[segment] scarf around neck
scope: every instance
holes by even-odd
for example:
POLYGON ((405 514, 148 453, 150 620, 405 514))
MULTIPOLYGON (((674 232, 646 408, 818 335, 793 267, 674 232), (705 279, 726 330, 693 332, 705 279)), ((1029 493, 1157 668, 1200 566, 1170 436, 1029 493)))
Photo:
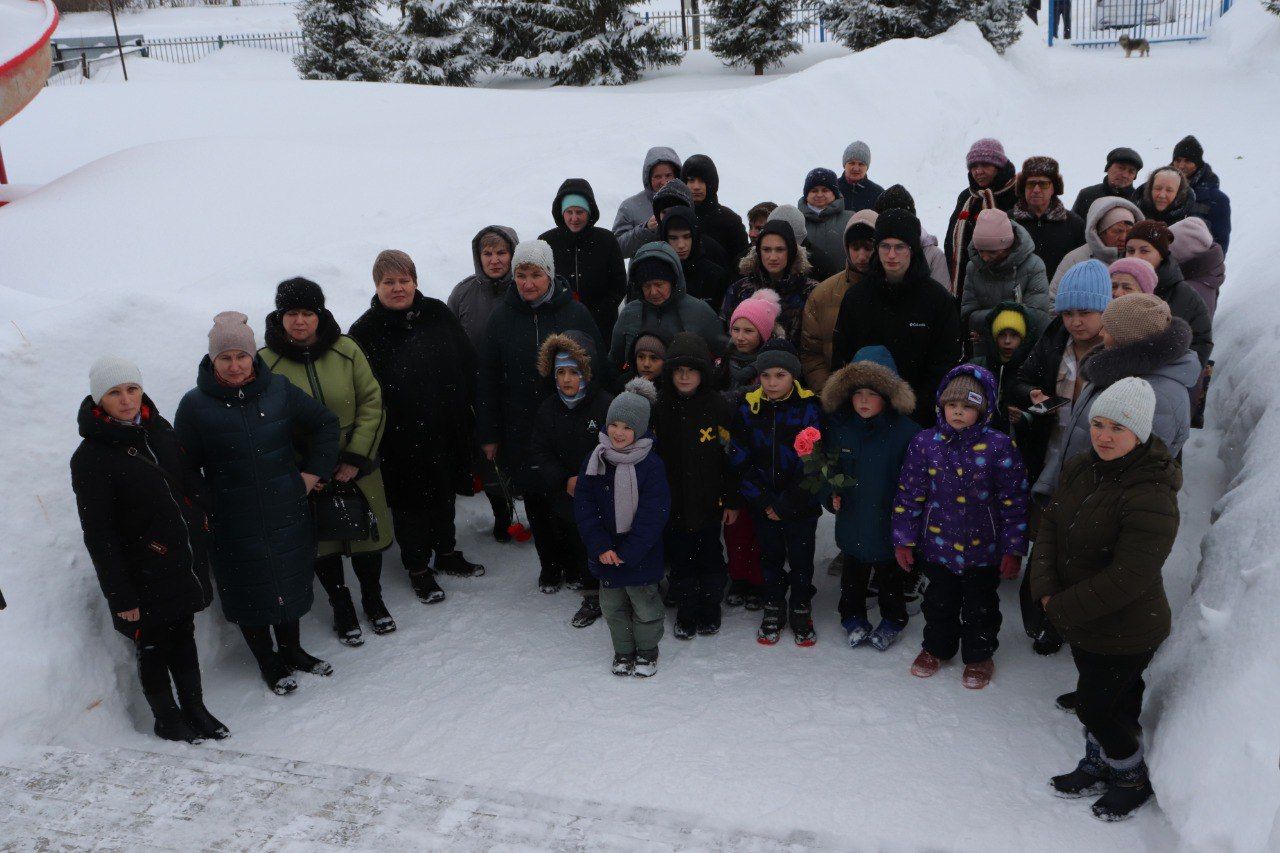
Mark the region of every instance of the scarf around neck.
POLYGON ((619 535, 630 532, 639 501, 638 482, 634 468, 649 455, 653 445, 653 438, 639 438, 627 448, 618 450, 613 447, 607 434, 601 432, 598 445, 588 458, 585 470, 587 476, 600 476, 607 472, 606 462, 615 466, 614 491, 614 506, 616 530, 619 535))

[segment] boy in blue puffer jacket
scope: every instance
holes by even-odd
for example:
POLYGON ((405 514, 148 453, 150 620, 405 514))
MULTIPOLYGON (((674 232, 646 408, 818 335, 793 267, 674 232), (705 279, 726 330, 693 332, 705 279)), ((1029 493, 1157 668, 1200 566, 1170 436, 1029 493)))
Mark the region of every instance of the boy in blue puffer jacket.
POLYGON ((651 382, 636 378, 609 405, 606 430, 600 434, 599 444, 583 464, 574 495, 574 511, 580 535, 587 550, 589 571, 600 580, 600 606, 609 627, 615 653, 612 668, 614 675, 648 677, 656 673, 659 643, 664 631, 665 609, 657 586, 664 573, 663 535, 670 514, 671 498, 664 465, 653 449, 654 440, 649 428, 652 405, 658 395, 651 382))
POLYGON ((904 589, 908 576, 895 563, 891 527, 893 497, 897 492, 899 472, 911 441, 921 429, 911 417, 916 404, 910 385, 898 375, 893 357, 885 347, 877 345, 860 348, 852 362, 832 375, 822 390, 822 403, 827 416, 825 442, 829 450, 838 451, 837 472, 849 478, 849 485, 832 491, 831 503, 836 512, 836 540, 843 557, 839 613, 851 648, 866 642, 883 652, 896 641, 908 621, 904 589), (867 588, 874 572, 877 579, 881 620, 874 630, 867 618, 867 588))
POLYGON ((734 416, 730 442, 730 464, 741 478, 741 494, 750 510, 761 550, 761 563, 766 589, 766 605, 757 640, 762 644, 775 645, 787 620, 787 595, 790 590, 790 621, 797 646, 813 646, 816 641, 811 612, 811 601, 815 591, 812 582, 817 520, 821 513, 819 494, 807 488, 803 462, 795 448, 796 437, 807 428, 819 428, 822 413, 816 396, 800 384, 801 366, 794 347, 785 339, 773 339, 762 347, 756 363, 761 385, 745 395, 734 416))

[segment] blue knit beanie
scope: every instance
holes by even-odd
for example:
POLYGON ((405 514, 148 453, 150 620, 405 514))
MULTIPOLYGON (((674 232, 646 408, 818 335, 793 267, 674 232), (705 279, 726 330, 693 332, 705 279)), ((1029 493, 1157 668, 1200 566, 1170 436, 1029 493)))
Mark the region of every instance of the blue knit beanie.
POLYGON ((565 195, 560 204, 560 210, 562 213, 570 207, 578 207, 585 211, 590 211, 590 205, 586 197, 580 194, 571 194, 565 195))
POLYGON ((1073 310, 1101 312, 1105 310, 1112 297, 1112 287, 1108 267, 1102 262, 1096 259, 1090 259, 1073 265, 1065 274, 1060 283, 1055 302, 1054 309, 1057 313, 1073 310))

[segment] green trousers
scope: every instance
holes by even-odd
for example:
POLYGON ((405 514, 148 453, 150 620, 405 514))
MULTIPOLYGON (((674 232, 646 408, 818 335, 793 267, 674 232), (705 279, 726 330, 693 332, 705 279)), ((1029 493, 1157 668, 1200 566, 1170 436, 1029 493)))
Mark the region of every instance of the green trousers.
POLYGON ((638 652, 656 652, 664 632, 665 610, 657 584, 630 586, 619 588, 601 588, 599 592, 601 610, 608 625, 616 654, 634 654, 638 652))

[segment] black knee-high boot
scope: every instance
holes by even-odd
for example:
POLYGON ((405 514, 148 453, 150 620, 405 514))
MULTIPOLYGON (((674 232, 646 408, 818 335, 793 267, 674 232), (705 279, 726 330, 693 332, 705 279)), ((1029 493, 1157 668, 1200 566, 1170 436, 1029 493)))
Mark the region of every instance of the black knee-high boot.
POLYGON ((270 626, 240 626, 241 631, 250 649, 256 660, 263 678, 270 689, 278 695, 286 695, 296 690, 298 685, 292 674, 292 670, 282 655, 275 650, 272 639, 270 626))
POLYGON ((333 630, 340 640, 346 645, 354 647, 362 645, 364 641, 350 591, 345 582, 342 554, 332 554, 317 559, 315 563, 315 573, 326 592, 333 611, 333 630))
POLYGON ((162 739, 197 744, 203 742, 203 737, 186 722, 174 698, 167 663, 170 641, 167 625, 147 627, 139 626, 134 637, 140 679, 146 699, 154 717, 154 733, 162 739))
POLYGON ((230 736, 229 729, 209 712, 203 702, 202 682, 197 649, 194 636, 194 621, 189 618, 171 626, 171 642, 168 661, 168 669, 173 679, 184 718, 190 727, 206 738, 221 740, 230 736))
POLYGON ((334 670, 330 664, 307 653, 300 645, 300 628, 298 619, 273 626, 280 656, 293 671, 302 671, 323 676, 331 676, 334 670))

